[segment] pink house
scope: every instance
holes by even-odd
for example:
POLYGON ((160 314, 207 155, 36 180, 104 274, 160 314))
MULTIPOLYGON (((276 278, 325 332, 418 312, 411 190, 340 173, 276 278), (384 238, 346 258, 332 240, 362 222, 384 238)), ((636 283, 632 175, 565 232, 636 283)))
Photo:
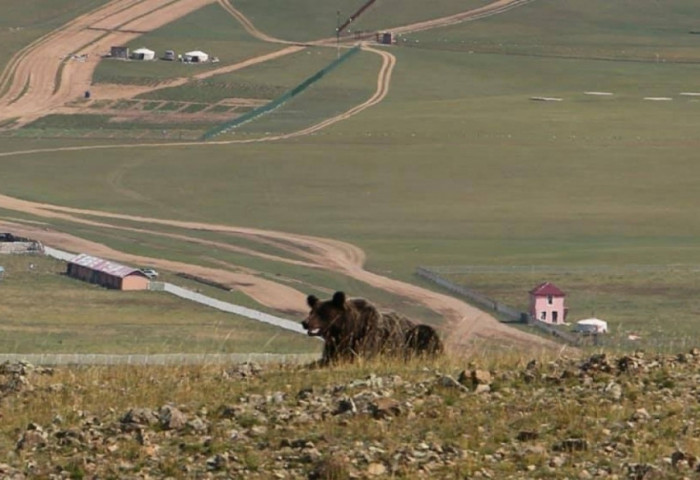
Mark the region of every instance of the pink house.
POLYGON ((530 291, 530 313, 533 318, 546 323, 555 324, 563 324, 566 318, 567 310, 564 304, 565 293, 549 282, 545 282, 530 291))

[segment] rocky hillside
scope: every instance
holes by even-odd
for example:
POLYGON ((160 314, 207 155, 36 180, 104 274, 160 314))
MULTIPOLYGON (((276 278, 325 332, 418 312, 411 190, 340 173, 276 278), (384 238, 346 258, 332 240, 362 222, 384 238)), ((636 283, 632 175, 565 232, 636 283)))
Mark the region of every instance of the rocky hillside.
POLYGON ((427 365, 417 363, 357 365, 323 370, 285 366, 132 367, 40 368, 25 364, 0 364, 0 479, 47 478, 279 478, 345 479, 350 478, 613 478, 623 479, 696 478, 700 473, 700 350, 669 357, 639 354, 615 357, 603 354, 581 359, 479 359, 461 366, 453 360, 427 365))

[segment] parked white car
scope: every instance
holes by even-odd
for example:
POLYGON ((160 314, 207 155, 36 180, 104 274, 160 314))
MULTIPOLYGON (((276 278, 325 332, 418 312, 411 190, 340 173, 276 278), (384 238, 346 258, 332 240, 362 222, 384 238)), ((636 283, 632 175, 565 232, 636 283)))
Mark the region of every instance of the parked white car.
POLYGON ((159 275, 157 271, 151 268, 143 268, 145 269, 141 269, 141 272, 145 274, 149 279, 153 280, 159 277, 157 276, 159 275))

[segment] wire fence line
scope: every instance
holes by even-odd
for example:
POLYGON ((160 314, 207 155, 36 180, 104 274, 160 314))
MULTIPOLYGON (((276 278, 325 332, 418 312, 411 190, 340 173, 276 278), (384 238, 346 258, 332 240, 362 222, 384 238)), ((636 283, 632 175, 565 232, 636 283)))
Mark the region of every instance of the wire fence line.
POLYGON ((466 265, 421 267, 427 270, 443 275, 456 274, 501 274, 524 273, 566 274, 575 273, 647 273, 677 271, 700 272, 700 265, 676 264, 629 264, 627 265, 580 265, 576 266, 534 265, 511 265, 507 266, 489 265, 466 265))
POLYGON ((262 364, 300 364, 313 362, 319 358, 319 354, 290 354, 256 353, 210 354, 191 354, 183 353, 161 354, 84 354, 76 353, 70 354, 65 353, 61 354, 0 354, 0 363, 27 362, 34 365, 46 365, 61 366, 66 365, 103 366, 120 365, 155 366, 199 365, 230 364, 252 362, 262 364))
POLYGON ((450 281, 441 276, 436 272, 426 267, 418 267, 416 271, 417 275, 446 289, 451 292, 468 299, 472 302, 488 310, 494 311, 514 322, 520 322, 532 325, 549 334, 557 337, 568 343, 575 345, 579 344, 579 337, 571 333, 565 332, 554 326, 548 324, 532 317, 528 312, 523 312, 493 299, 477 291, 450 281))
POLYGON ((220 134, 225 133, 264 114, 268 113, 278 108, 307 89, 313 84, 318 81, 327 74, 346 61, 360 50, 359 45, 348 50, 328 65, 306 79, 301 83, 277 98, 240 116, 216 126, 205 132, 202 137, 202 140, 208 140, 220 134))
POLYGON ((442 277, 437 273, 425 267, 418 267, 416 271, 417 275, 430 281, 452 292, 464 297, 485 308, 502 314, 510 320, 525 323, 526 319, 529 315, 491 298, 477 291, 461 285, 456 284, 442 277))

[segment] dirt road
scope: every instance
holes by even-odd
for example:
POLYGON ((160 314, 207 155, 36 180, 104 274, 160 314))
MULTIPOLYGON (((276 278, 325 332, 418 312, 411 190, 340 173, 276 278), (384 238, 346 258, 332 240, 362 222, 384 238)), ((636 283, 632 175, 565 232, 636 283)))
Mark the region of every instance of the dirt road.
POLYGON ((47 114, 82 95, 91 85, 94 71, 101 57, 114 45, 122 45, 139 36, 143 32, 159 28, 216 0, 114 0, 103 7, 81 16, 59 29, 43 37, 19 52, 12 58, 1 77, 0 90, 9 85, 0 99, 0 121, 11 118, 19 117, 22 124, 47 114))
MULTIPOLYGON (((71 208, 25 201, 0 195, 0 208, 28 213, 45 218, 55 218, 106 229, 128 230, 207 244, 210 248, 233 249, 231 245, 203 240, 183 234, 167 234, 149 230, 148 225, 155 224, 187 230, 202 229, 242 236, 257 242, 268 242, 304 261, 277 256, 273 261, 298 262, 310 267, 332 270, 424 305, 444 316, 449 323, 448 345, 456 352, 468 347, 475 338, 505 339, 511 344, 529 348, 552 347, 552 342, 502 325, 491 316, 457 299, 364 270, 365 254, 361 249, 341 241, 287 233, 204 223, 175 221, 71 208), (109 220, 127 220, 144 224, 142 229, 111 224, 109 220)), ((179 0, 163 9, 167 2, 160 0, 114 0, 106 6, 76 19, 64 28, 44 37, 17 54, 0 78, 0 92, 4 83, 10 87, 0 100, 0 119, 21 116, 25 119, 46 114, 80 95, 90 80, 95 67, 94 60, 62 63, 61 55, 72 53, 89 58, 115 44, 123 44, 138 35, 130 32, 93 30, 86 27, 136 31, 156 28, 215 0, 179 0), (59 85, 51 85, 54 78, 59 78, 59 85), (37 68, 46 61, 45 69, 37 68)), ((134 264, 146 264, 167 270, 189 273, 227 284, 245 293, 260 303, 280 311, 302 314, 305 310, 303 292, 263 278, 256 272, 212 268, 155 258, 131 255, 48 228, 4 221, 0 226, 69 251, 84 252, 134 264)), ((380 102, 387 95, 396 59, 391 53, 364 45, 364 50, 382 56, 382 65, 378 74, 376 91, 369 99, 339 115, 299 131, 260 139, 213 141, 206 145, 245 143, 280 140, 309 134, 352 116, 380 102)), ((447 25, 503 11, 531 0, 500 0, 492 4, 469 12, 401 27, 401 32, 415 31, 447 25)), ((32 153, 113 148, 159 148, 203 145, 199 142, 158 144, 85 146, 1 153, 0 157, 32 153)), ((224 0, 216 0, 254 36, 269 42, 290 43, 261 33, 241 14, 224 0)), ((293 45, 275 52, 220 69, 230 71, 292 53, 305 47, 293 45)), ((312 43, 318 45, 334 44, 335 38, 312 43)), ((244 249, 247 255, 265 255, 252 249, 244 249)), ((219 71, 202 75, 216 75, 219 71)))
MULTIPOLYGON (((26 201, 0 195, 0 208, 28 213, 39 217, 60 219, 101 228, 147 232, 152 235, 173 237, 191 242, 207 244, 210 248, 231 248, 226 244, 207 241, 181 234, 160 233, 147 229, 136 229, 110 224, 109 220, 124 220, 149 225, 159 225, 178 228, 188 231, 192 229, 234 234, 255 241, 273 242, 277 246, 290 249, 295 256, 304 258, 306 266, 340 272, 352 278, 421 304, 441 314, 450 323, 448 344, 455 353, 466 348, 477 338, 507 339, 510 344, 531 348, 551 347, 553 343, 505 326, 489 315, 457 299, 364 270, 365 254, 361 249, 342 241, 289 233, 198 222, 186 222, 65 207, 26 201), (85 216, 97 219, 90 221, 85 216)), ((40 240, 51 246, 77 252, 83 252, 140 265, 147 264, 170 271, 183 272, 224 283, 245 293, 260 303, 280 311, 301 314, 305 311, 304 293, 285 285, 270 281, 250 272, 237 272, 123 253, 102 245, 49 229, 0 221, 1 226, 23 235, 40 240)), ((277 256, 275 260, 291 263, 300 261, 277 256)), ((246 254, 261 256, 267 255, 248 248, 246 254)))

